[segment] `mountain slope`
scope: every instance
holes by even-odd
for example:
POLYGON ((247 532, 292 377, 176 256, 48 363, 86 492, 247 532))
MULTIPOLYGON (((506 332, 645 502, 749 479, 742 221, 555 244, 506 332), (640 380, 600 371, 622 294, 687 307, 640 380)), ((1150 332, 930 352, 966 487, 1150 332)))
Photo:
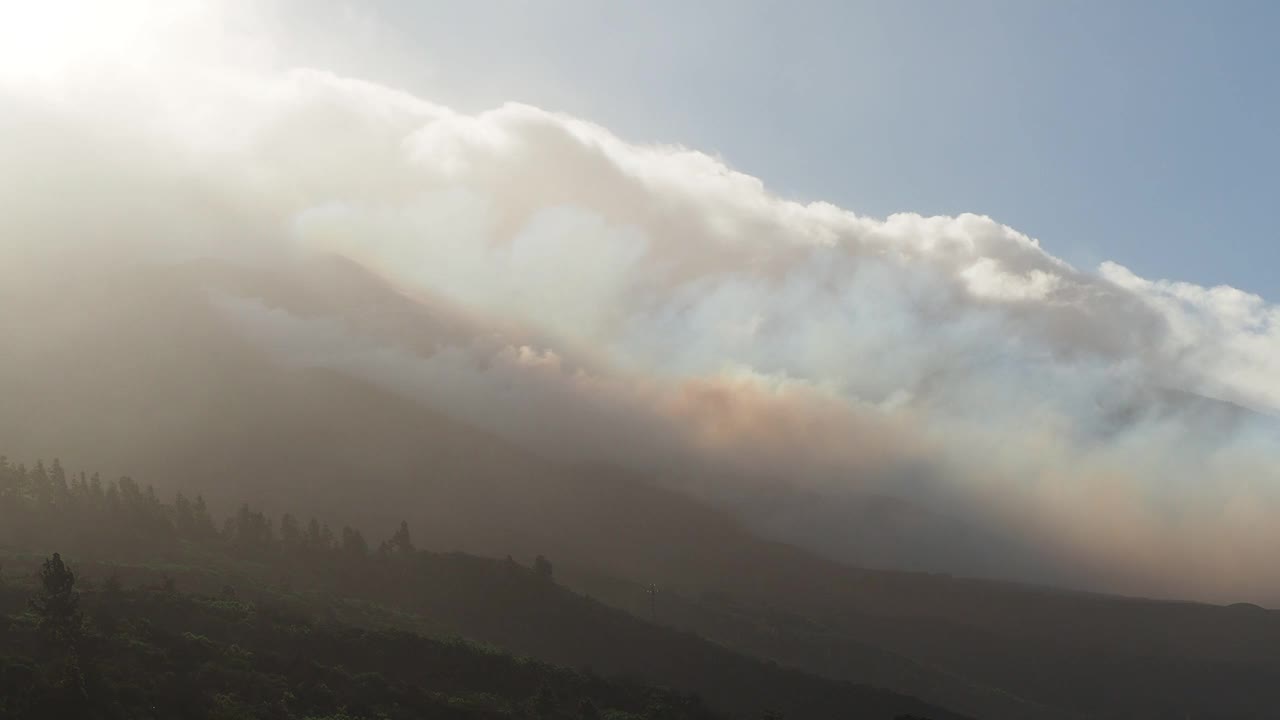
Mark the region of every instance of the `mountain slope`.
MULTIPOLYGON (((769 708, 800 719, 849 715, 886 719, 906 714, 944 720, 959 720, 961 716, 901 694, 828 679, 744 656, 691 634, 647 623, 557 585, 545 560, 530 570, 512 561, 415 551, 406 526, 375 552, 348 526, 337 544, 328 532, 281 520, 279 534, 264 517, 244 506, 217 532, 213 520, 184 501, 164 505, 150 491, 129 483, 64 483, 59 465, 26 471, 0 466, 0 564, 32 577, 51 546, 62 548, 66 557, 112 602, 91 619, 79 658, 102 663, 100 648, 87 653, 93 643, 114 646, 111 669, 124 662, 148 677, 151 691, 170 697, 185 691, 181 677, 171 676, 163 655, 198 664, 247 651, 267 658, 246 683, 259 697, 284 674, 297 684, 299 665, 311 661, 347 666, 348 673, 378 671, 399 682, 436 682, 433 691, 457 674, 467 676, 471 694, 484 692, 483 658, 459 651, 456 665, 441 664, 453 646, 396 635, 383 642, 387 629, 461 636, 562 665, 595 669, 572 677, 559 672, 560 695, 583 696, 598 672, 680 691, 654 694, 690 715, 707 714, 694 694, 716 709, 747 718, 769 708), (371 643, 343 643, 317 625, 352 624, 382 633, 371 643), (179 588, 219 597, 222 602, 183 604, 166 601, 179 588), (154 639, 160 626, 168 629, 167 649, 138 656, 130 648, 154 639), (119 607, 118 585, 141 589, 132 609, 119 607), (116 630, 127 609, 134 617, 123 636, 116 630)), ((509 699, 511 675, 530 675, 494 659, 488 688, 509 699)), ((405 702, 392 685, 362 693, 368 707, 396 707, 405 702)), ((25 631, 14 644, 48 654, 54 650, 35 633, 25 631)), ((227 678, 197 688, 206 695, 223 691, 227 678)), ((0 601, 8 596, 12 613, 25 606, 0 586, 0 601)), ((620 700, 596 695, 594 703, 619 707, 620 700)), ((646 708, 644 717, 668 717, 646 708)), ((622 705, 638 706, 635 694, 622 705)), ((303 676, 323 670, 302 668, 303 676)))
POLYGON ((865 680, 867 648, 886 653, 905 670, 872 675, 892 689, 985 717, 1025 717, 1026 708, 1048 707, 1076 717, 1162 717, 1176 709, 1207 717, 1267 717, 1280 703, 1280 622, 1275 613, 1114 598, 998 583, 851 568, 791 546, 761 539, 726 514, 615 468, 565 466, 530 453, 387 389, 334 369, 285 363, 241 332, 225 313, 226 300, 247 299, 268 318, 274 308, 323 326, 334 313, 368 337, 385 337, 428 354, 448 337, 473 335, 472 320, 451 310, 402 296, 356 268, 339 262, 280 275, 205 262, 181 267, 141 269, 26 293, 0 306, 0 332, 14 341, 0 349, 0 434, 20 457, 61 456, 67 465, 131 473, 169 490, 201 491, 221 509, 246 499, 273 513, 298 510, 374 530, 408 519, 423 546, 497 556, 546 554, 567 572, 625 578, 630 595, 607 595, 617 605, 645 613, 640 586, 657 582, 666 596, 699 603, 702 592, 723 593, 746 606, 748 617, 787 640, 773 643, 718 623, 723 613, 698 605, 714 619, 671 619, 710 638, 840 679, 865 680), (816 643, 794 628, 761 621, 775 611, 812 623, 829 643, 816 643), (33 305, 42 308, 40 323, 28 320, 33 305))
POLYGON ((656 717, 712 719, 719 716, 689 696, 513 658, 461 642, 433 640, 402 631, 368 629, 320 619, 293 607, 142 589, 92 591, 81 596, 90 622, 73 655, 41 633, 32 615, 22 613, 33 588, 10 586, 0 589, 0 716, 17 720, 38 720, 55 717, 103 718, 321 718, 509 718, 656 717), (63 681, 68 676, 79 679, 74 686, 63 681))

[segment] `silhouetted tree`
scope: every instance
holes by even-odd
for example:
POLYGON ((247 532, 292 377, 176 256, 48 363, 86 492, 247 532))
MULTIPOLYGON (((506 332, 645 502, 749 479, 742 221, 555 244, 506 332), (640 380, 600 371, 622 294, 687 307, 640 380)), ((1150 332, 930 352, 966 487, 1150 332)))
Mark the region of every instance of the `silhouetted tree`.
POLYGON ((95 472, 91 477, 89 481, 89 495, 93 506, 100 507, 105 503, 105 491, 99 474, 95 472))
POLYGON ((42 506, 50 504, 50 485, 48 473, 43 461, 37 461, 36 465, 31 471, 27 473, 27 482, 32 498, 37 504, 42 506))
POLYGON ((109 482, 104 493, 104 500, 107 512, 112 517, 116 517, 120 515, 121 507, 121 496, 116 482, 109 482))
POLYGON ((542 555, 538 555, 535 559, 534 566, 535 574, 540 578, 550 580, 553 575, 553 567, 551 562, 542 555))
POLYGON ((74 590, 75 576, 65 565, 59 553, 55 553, 45 561, 40 572, 41 587, 39 594, 30 600, 30 605, 39 617, 40 628, 49 633, 57 640, 68 645, 73 645, 78 639, 82 624, 82 615, 79 610, 79 594, 74 590))
POLYGON ((343 532, 342 549, 343 553, 353 557, 364 557, 368 555, 369 551, 368 545, 360 531, 347 526, 343 526, 343 532))
POLYGON ((390 540, 390 548, 394 551, 400 554, 411 554, 416 550, 411 540, 409 529, 407 521, 402 521, 399 527, 390 540))
POLYGON ((323 551, 330 551, 336 548, 337 544, 335 535, 327 523, 323 523, 320 528, 319 537, 319 549, 323 551))
POLYGON ((49 475, 49 481, 50 499, 55 505, 62 506, 66 506, 70 497, 70 491, 67 480, 66 473, 59 459, 55 458, 50 468, 49 475))
POLYGON ((304 546, 307 550, 318 551, 321 547, 321 531, 319 521, 313 516, 309 521, 305 535, 303 540, 304 546))
POLYGON ((180 492, 176 494, 173 506, 173 513, 176 529, 180 536, 189 537, 195 537, 196 535, 194 511, 191 502, 180 492))
POLYGON ((282 547, 287 551, 292 552, 301 548, 303 544, 303 538, 301 529, 295 517, 292 514, 286 513, 280 517, 280 535, 282 547))
POLYGON ((215 524, 202 495, 197 496, 192 508, 194 527, 199 537, 206 538, 211 538, 215 536, 217 532, 215 524))
POLYGON ((248 505, 244 503, 237 513, 234 525, 234 541, 237 547, 243 550, 253 552, 261 552, 270 549, 274 543, 274 536, 270 520, 261 512, 252 510, 248 505))

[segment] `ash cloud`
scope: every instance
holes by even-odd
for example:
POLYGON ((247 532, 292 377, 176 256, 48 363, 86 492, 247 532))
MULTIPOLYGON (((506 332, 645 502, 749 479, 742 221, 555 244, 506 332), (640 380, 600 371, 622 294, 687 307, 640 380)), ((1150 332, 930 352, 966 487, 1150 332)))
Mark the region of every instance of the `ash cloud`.
MULTIPOLYGON (((340 255, 372 271, 406 295, 437 307, 447 326, 375 323, 337 302, 318 318, 233 293, 211 293, 209 303, 279 362, 329 367, 358 375, 555 458, 623 465, 732 509, 757 528, 852 561, 964 570, 1129 592, 1220 599, 1280 599, 1270 548, 1280 546, 1280 434, 1269 414, 1280 407, 1280 307, 1234 288, 1145 279, 1113 263, 1085 272, 1054 257, 1029 236, 982 215, 863 217, 827 203, 788 201, 717 158, 683 147, 632 143, 581 119, 514 103, 471 116, 381 85, 314 69, 280 70, 270 62, 226 64, 210 51, 168 66, 120 60, 87 75, 73 62, 57 78, 4 75, 0 93, 5 118, 0 153, 11 179, 0 191, 0 272, 11 288, 121 264, 214 256, 262 267, 290 268, 312 256, 340 255), (985 564, 961 564, 940 550, 954 538, 943 533, 909 557, 889 546, 871 557, 836 520, 814 528, 818 509, 835 499, 889 496, 997 539, 973 547, 985 564)), ((184 17, 159 53, 172 53, 196 24, 184 17)), ((248 43, 269 57, 270 43, 248 43)))

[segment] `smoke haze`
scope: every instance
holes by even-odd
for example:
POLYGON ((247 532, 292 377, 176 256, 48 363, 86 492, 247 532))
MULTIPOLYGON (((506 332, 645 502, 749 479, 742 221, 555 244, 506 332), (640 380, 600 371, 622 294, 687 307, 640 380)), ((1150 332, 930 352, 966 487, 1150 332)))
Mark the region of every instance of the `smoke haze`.
MULTIPOLYGON (((1080 270, 1057 258, 1027 234, 980 215, 863 217, 830 204, 789 201, 717 158, 692 149, 625 140, 585 120, 516 103, 472 115, 322 67, 292 67, 293 50, 273 44, 272 29, 298 8, 181 4, 163 16, 125 12, 88 47, 80 23, 50 10, 44 31, 63 40, 58 55, 30 58, 31 45, 8 49, 0 82, 0 294, 4 336, 16 343, 56 309, 25 304, 34 291, 135 264, 162 266, 207 257, 284 274, 333 254, 364 267, 424 309, 424 313, 370 317, 336 296, 322 312, 287 307, 251 293, 211 289, 204 298, 250 344, 279 363, 335 370, 373 383, 557 460, 622 466, 731 510, 755 528, 844 560, 1065 583, 1092 589, 1225 600, 1280 601, 1273 549, 1280 546, 1280 430, 1271 415, 1280 405, 1280 307, 1240 290, 1142 278, 1114 262, 1080 270), (872 546, 857 526, 887 501, 904 504, 897 545, 872 546)), ((63 313, 64 322, 93 324, 92 314, 63 313)))

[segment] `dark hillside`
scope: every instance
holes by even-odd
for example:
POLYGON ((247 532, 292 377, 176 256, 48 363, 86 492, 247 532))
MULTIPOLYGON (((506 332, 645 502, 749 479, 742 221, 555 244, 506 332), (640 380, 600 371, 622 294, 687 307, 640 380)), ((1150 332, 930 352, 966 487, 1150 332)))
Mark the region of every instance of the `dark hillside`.
POLYGON ((408 720, 415 718, 629 718, 652 717, 710 720, 718 716, 693 697, 520 659, 462 642, 433 640, 402 631, 369 629, 318 620, 290 608, 219 597, 182 594, 162 588, 123 590, 109 586, 80 594, 80 607, 87 620, 73 643, 52 639, 40 625, 41 615, 27 610, 27 596, 40 590, 34 586, 12 584, 0 590, 0 717, 15 720, 66 718, 369 718, 408 720))
POLYGON ((63 548, 98 585, 113 577, 131 586, 189 590, 263 607, 292 606, 305 616, 353 623, 362 627, 464 636, 544 661, 700 695, 709 707, 746 717, 770 708, 797 718, 819 718, 851 714, 872 718, 911 714, 938 719, 961 717, 901 694, 827 679, 738 654, 688 632, 652 625, 558 585, 552 564, 541 557, 529 568, 510 560, 491 560, 460 554, 437 554, 417 550, 407 524, 390 533, 387 541, 371 546, 360 531, 347 526, 337 533, 319 521, 300 522, 288 515, 277 522, 244 505, 219 528, 200 499, 161 503, 151 489, 127 480, 103 483, 96 478, 67 477, 60 464, 32 468, 3 467, 0 517, 5 521, 0 536, 10 571, 29 574, 51 547, 63 548))

